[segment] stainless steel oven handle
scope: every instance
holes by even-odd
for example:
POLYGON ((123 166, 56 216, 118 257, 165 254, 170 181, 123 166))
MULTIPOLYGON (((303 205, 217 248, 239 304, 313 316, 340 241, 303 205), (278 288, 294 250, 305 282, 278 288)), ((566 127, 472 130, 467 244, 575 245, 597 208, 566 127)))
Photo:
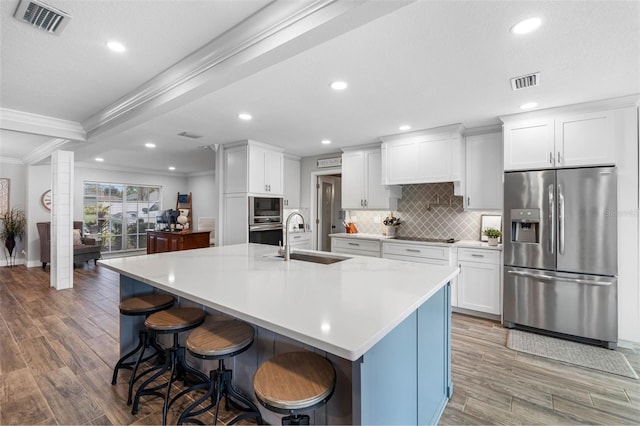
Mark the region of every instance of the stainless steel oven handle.
POLYGON ((259 231, 278 230, 282 230, 284 226, 280 223, 276 223, 278 224, 270 224, 250 225, 249 227, 249 231, 259 231))
POLYGON ((562 185, 558 184, 558 244, 558 252, 560 255, 564 255, 565 241, 565 227, 564 222, 565 218, 564 199, 563 190, 562 185))
POLYGON ((549 213, 548 213, 550 233, 549 246, 549 250, 552 255, 554 253, 555 245, 555 211, 554 190, 554 186, 549 184, 548 191, 548 205, 549 213))
POLYGON ((557 281, 561 281, 574 283, 591 285, 600 286, 610 286, 614 283, 610 281, 597 281, 589 280, 574 278, 565 278, 561 277, 542 274, 536 274, 519 271, 506 271, 510 274, 524 277, 533 278, 550 281, 550 280, 557 281))

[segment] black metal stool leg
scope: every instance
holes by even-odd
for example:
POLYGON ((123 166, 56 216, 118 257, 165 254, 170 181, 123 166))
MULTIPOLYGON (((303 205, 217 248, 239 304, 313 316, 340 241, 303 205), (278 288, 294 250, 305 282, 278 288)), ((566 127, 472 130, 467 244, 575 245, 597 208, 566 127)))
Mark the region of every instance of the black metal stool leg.
POLYGON ((173 348, 165 349, 165 363, 160 367, 155 367, 148 370, 141 374, 144 375, 153 370, 157 369, 158 371, 142 383, 136 392, 131 413, 135 415, 138 412, 140 396, 154 394, 154 395, 165 396, 155 391, 164 386, 162 385, 147 389, 148 385, 161 376, 170 368, 173 357, 173 348))
POLYGON ((133 362, 129 361, 128 363, 127 359, 136 354, 142 348, 144 344, 143 340, 143 336, 144 330, 140 330, 139 335, 138 345, 132 350, 126 354, 121 357, 114 368, 111 385, 115 385, 117 383, 117 379, 118 373, 120 369, 131 369, 133 362))

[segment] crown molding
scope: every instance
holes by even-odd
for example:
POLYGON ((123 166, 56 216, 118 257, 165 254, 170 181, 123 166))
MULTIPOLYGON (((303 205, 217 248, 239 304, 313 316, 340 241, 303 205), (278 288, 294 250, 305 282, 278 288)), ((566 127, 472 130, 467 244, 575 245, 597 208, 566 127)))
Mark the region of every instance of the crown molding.
POLYGON ((102 164, 87 162, 77 161, 73 164, 76 168, 95 169, 114 171, 128 173, 144 175, 149 175, 166 176, 178 178, 187 178, 188 174, 184 172, 172 171, 163 172, 153 169, 142 168, 138 167, 133 171, 131 167, 112 165, 102 164))
POLYGON ((13 164, 24 165, 25 163, 22 159, 11 157, 4 157, 0 156, 0 163, 9 164, 13 164))
POLYGON ((69 139, 60 138, 56 138, 50 140, 43 144, 39 146, 27 155, 24 157, 23 161, 27 164, 35 164, 51 156, 54 151, 59 150, 63 148, 71 142, 69 139))
POLYGON ((0 128, 25 133, 42 135, 79 141, 86 141, 86 133, 82 125, 79 123, 61 119, 4 108, 0 108, 0 128))
POLYGON ((567 114, 582 113, 602 111, 640 106, 640 94, 633 94, 627 96, 612 98, 581 103, 561 106, 514 114, 506 115, 498 117, 503 123, 546 117, 552 115, 567 114))

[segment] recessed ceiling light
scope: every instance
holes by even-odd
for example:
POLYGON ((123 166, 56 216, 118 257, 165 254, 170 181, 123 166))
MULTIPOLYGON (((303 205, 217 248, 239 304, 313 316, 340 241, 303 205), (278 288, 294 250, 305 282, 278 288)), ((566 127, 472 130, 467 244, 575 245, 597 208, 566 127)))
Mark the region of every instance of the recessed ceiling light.
POLYGON ((172 171, 176 170, 176 167, 174 166, 169 166, 168 169, 172 171))
POLYGON ((346 89, 348 86, 348 84, 346 82, 342 81, 335 81, 331 83, 330 86, 333 90, 337 90, 337 91, 346 89))
POLYGON ((156 146, 156 144, 152 143, 145 143, 145 147, 150 148, 155 148, 156 146))
POLYGON ((331 140, 326 139, 321 141, 322 144, 327 145, 331 144, 331 140))
POLYGON ((96 157, 95 160, 97 162, 104 162, 104 158, 98 157, 96 157))
POLYGON ((111 41, 107 42, 107 47, 111 50, 115 52, 120 53, 124 52, 126 49, 124 45, 116 41, 111 41))
POLYGON ((400 127, 399 125, 399 130, 402 131, 406 131, 411 129, 411 126, 409 125, 401 125, 400 127))
POLYGON ((521 21, 512 26, 510 30, 513 34, 525 34, 533 31, 537 29, 541 25, 542 21, 539 17, 533 17, 532 18, 528 18, 521 21))
POLYGON ((246 113, 241 113, 237 115, 239 119, 247 121, 252 119, 252 116, 250 114, 246 113))
POLYGON ((538 103, 534 102, 527 102, 529 103, 522 104, 520 107, 520 109, 527 110, 525 109, 530 109, 534 108, 538 106, 538 103))

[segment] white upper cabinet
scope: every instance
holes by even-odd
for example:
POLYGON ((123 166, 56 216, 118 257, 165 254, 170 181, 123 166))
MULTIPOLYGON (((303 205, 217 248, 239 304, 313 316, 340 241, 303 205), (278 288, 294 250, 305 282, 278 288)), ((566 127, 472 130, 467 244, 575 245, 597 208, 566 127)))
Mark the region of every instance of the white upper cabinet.
POLYGON ((474 209, 485 210, 502 210, 503 203, 502 178, 502 133, 494 133, 466 136, 466 195, 464 201, 464 208, 470 210, 474 209))
POLYGON ((461 181, 463 179, 465 154, 462 134, 464 127, 460 125, 453 125, 440 128, 383 137, 382 152, 382 182, 390 185, 403 184, 461 181))
POLYGON ((575 115, 563 116, 556 118, 556 142, 559 146, 556 155, 556 167, 567 167, 587 165, 615 164, 615 136, 613 112, 609 111, 581 114, 575 115))
POLYGON ((225 146, 224 153, 224 193, 246 193, 273 196, 283 196, 283 153, 277 148, 251 141, 225 146))
POLYGON ((504 170, 520 170, 546 168, 554 167, 554 152, 555 148, 554 135, 554 119, 538 119, 504 124, 504 170))
POLYGON ((342 209, 396 210, 397 206, 397 199, 401 197, 401 188, 382 185, 381 154, 380 149, 367 149, 368 150, 345 151, 342 156, 342 209))
POLYGON ((615 164, 615 133, 613 112, 609 111, 557 115, 550 117, 522 120, 515 118, 504 123, 504 167, 505 171, 516 170, 554 168, 615 164))
POLYGON ((286 155, 284 157, 284 165, 283 200, 285 208, 296 208, 300 207, 300 189, 301 164, 299 158, 286 155))

